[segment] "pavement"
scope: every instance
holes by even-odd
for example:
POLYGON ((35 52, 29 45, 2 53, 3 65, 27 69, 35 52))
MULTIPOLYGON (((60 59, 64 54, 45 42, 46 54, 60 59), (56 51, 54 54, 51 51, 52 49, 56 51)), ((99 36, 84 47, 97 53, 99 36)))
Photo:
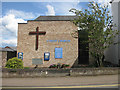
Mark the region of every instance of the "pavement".
POLYGON ((27 88, 25 89, 32 88, 30 89, 41 88, 118 88, 118 84, 119 85, 118 82, 118 75, 104 75, 102 76, 86 76, 72 77, 66 76, 68 77, 52 77, 36 78, 3 78, 2 81, 2 87, 7 89, 7 88, 11 89, 12 88, 16 88, 16 90, 19 88, 25 88, 23 89, 27 88))

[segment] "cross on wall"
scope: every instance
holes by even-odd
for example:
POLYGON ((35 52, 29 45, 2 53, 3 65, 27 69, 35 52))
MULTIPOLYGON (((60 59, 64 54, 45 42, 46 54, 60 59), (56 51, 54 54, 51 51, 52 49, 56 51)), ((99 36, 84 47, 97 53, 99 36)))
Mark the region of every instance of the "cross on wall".
POLYGON ((36 35, 36 45, 35 50, 38 50, 38 41, 39 35, 45 35, 47 33, 44 31, 39 31, 39 27, 37 27, 36 30, 36 32, 29 32, 29 35, 36 35))

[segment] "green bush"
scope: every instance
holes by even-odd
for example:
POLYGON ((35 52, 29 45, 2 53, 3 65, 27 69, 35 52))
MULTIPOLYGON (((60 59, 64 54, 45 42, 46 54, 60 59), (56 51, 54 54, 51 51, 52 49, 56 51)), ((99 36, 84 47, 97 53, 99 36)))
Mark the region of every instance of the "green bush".
POLYGON ((66 64, 62 64, 61 68, 66 68, 70 66, 71 65, 66 64))
POLYGON ((57 68, 57 65, 55 64, 53 64, 48 67, 50 68, 57 68))
POLYGON ((6 68, 15 69, 23 69, 23 61, 22 60, 17 58, 18 57, 14 57, 14 58, 8 60, 6 64, 6 68))
POLYGON ((24 69, 30 69, 30 67, 24 67, 24 69))
POLYGON ((48 67, 50 68, 67 68, 71 65, 66 64, 62 64, 58 63, 59 64, 53 64, 48 67))

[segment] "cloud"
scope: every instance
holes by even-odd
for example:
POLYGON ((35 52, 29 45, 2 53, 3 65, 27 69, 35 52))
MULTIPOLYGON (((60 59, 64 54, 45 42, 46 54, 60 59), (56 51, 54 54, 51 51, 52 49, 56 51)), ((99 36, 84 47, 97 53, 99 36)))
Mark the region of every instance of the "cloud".
POLYGON ((109 5, 109 8, 111 8, 111 4, 109 2, 112 0, 98 0, 97 2, 101 4, 101 6, 105 6, 104 5, 106 6, 109 5))
POLYGON ((13 38, 15 39, 9 39, 7 40, 3 39, 2 42, 3 40, 2 45, 5 46, 17 46, 17 38, 13 38))
POLYGON ((104 4, 106 7, 108 4, 108 10, 111 12, 108 14, 112 15, 111 4, 112 3, 108 3, 112 0, 98 0, 98 4, 99 2, 103 8, 104 4))
POLYGON ((81 2, 76 1, 78 2, 62 2, 52 3, 52 6, 56 7, 55 8, 56 15, 76 15, 73 13, 68 11, 73 8, 80 10, 81 10, 81 6, 78 4, 81 2))
POLYGON ((47 7, 48 11, 47 13, 46 11, 46 15, 53 15, 54 17, 55 14, 54 7, 50 5, 45 6, 47 7))
POLYGON ((13 10, 9 10, 7 13, 7 15, 11 14, 15 15, 16 18, 28 19, 32 19, 36 16, 31 12, 25 12, 12 9, 13 10))
POLYGON ((2 39, 2 44, 5 45, 6 44, 7 45, 11 45, 16 46, 17 42, 17 37, 18 23, 25 23, 27 22, 20 18, 15 18, 15 15, 11 14, 10 14, 8 15, 7 15, 2 18, 1 19, 2 27, 1 25, 2 39))
POLYGON ((24 21, 24 20, 20 18, 16 18, 15 15, 11 14, 5 16, 1 19, 2 21, 2 28, 4 33, 4 29, 6 32, 6 30, 11 32, 16 34, 15 35, 17 34, 18 23, 26 23, 26 21, 24 21))
POLYGON ((18 27, 18 23, 26 23, 28 22, 23 19, 27 19, 34 18, 36 17, 31 13, 30 15, 28 15, 29 13, 21 11, 13 10, 8 11, 6 14, 4 14, 6 15, 1 18, 0 19, 0 25, 1 23, 0 28, 0 32, 2 32, 2 35, 0 35, 0 41, 3 41, 1 42, 0 43, 0 48, 2 43, 2 46, 16 46, 17 44, 17 35, 18 27))

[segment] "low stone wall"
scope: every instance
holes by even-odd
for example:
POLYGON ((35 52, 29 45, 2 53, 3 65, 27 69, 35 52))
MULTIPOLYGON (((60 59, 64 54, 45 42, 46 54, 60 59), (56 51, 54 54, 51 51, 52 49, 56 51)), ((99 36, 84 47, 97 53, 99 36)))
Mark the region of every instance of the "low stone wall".
POLYGON ((60 76, 58 77, 63 76, 84 76, 88 75, 86 76, 93 75, 91 76, 96 75, 111 75, 118 74, 118 68, 79 68, 63 69, 56 69, 42 68, 32 69, 34 68, 28 69, 9 69, 3 68, 2 71, 2 77, 5 78, 21 77, 49 77, 53 76, 51 77, 60 76))
POLYGON ((73 76, 83 76, 87 75, 88 76, 93 75, 91 76, 100 75, 111 75, 118 74, 119 73, 118 69, 119 71, 119 68, 87 68, 83 69, 79 68, 81 69, 75 69, 71 70, 71 71, 70 75, 73 76))

